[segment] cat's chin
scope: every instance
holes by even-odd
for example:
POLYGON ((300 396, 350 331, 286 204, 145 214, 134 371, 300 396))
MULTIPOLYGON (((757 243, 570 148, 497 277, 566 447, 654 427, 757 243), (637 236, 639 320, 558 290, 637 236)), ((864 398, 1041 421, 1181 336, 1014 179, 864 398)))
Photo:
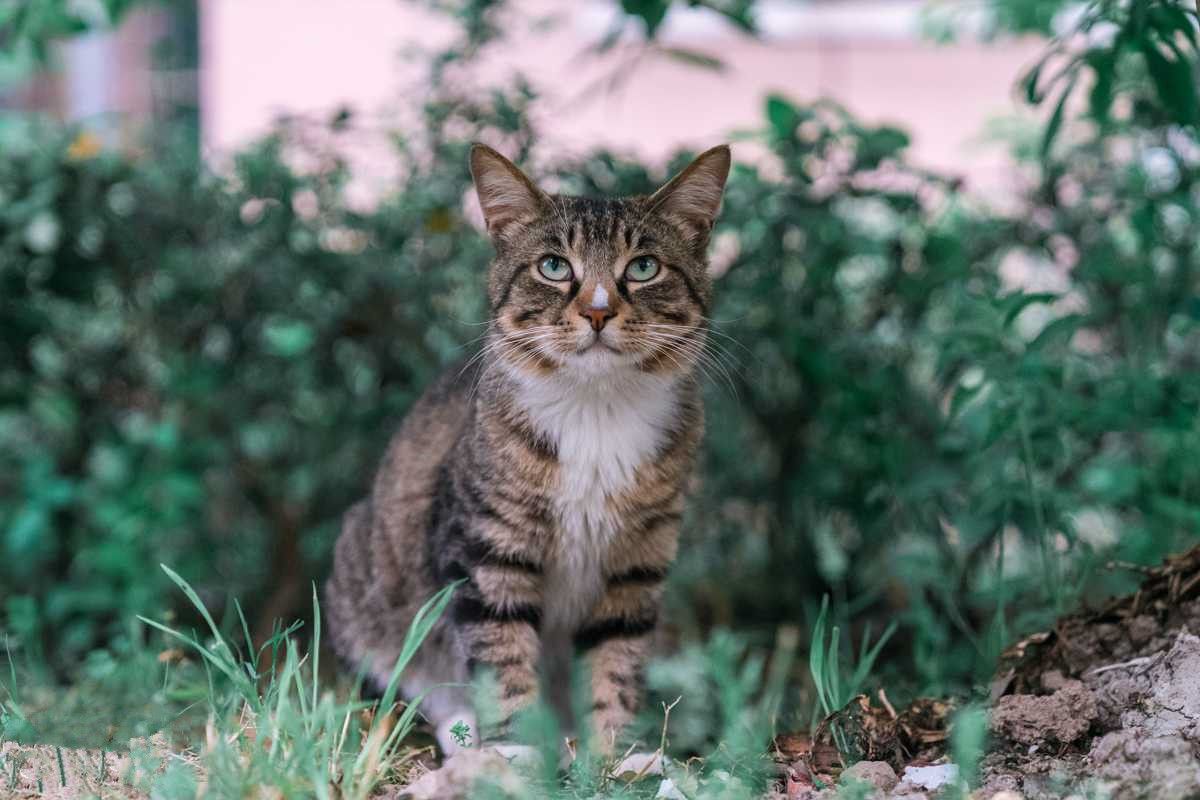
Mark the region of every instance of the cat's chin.
POLYGON ((563 359, 562 368, 569 371, 588 376, 600 376, 623 370, 633 366, 633 361, 628 355, 609 348, 596 345, 583 351, 569 354, 563 359))

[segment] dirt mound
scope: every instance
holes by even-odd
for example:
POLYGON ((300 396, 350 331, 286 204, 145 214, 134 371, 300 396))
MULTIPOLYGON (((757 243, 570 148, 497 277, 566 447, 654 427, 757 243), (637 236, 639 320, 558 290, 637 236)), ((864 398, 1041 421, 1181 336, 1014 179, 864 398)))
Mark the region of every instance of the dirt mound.
POLYGON ((984 798, 1003 790, 1019 790, 1027 797, 1060 797, 1071 792, 1093 792, 1119 800, 1138 798, 1184 798, 1200 796, 1200 639, 1194 633, 1200 631, 1200 554, 1200 547, 1147 572, 1146 580, 1136 593, 1114 600, 1098 612, 1064 617, 1053 631, 1026 638, 1004 654, 1005 668, 993 687, 994 703, 990 724, 997 744, 983 765, 984 798))
MULTIPOLYGON (((1004 652, 1000 673, 992 684, 991 748, 980 765, 981 788, 971 796, 981 799, 1104 797, 1119 800, 1200 798, 1200 621, 1200 547, 1146 572, 1144 584, 1134 594, 1116 599, 1098 611, 1063 617, 1053 630, 1027 637, 1004 652)), ((839 780, 870 784, 875 798, 936 797, 959 789, 957 769, 947 762, 945 749, 952 705, 925 699, 898 713, 881 694, 878 705, 864 695, 823 722, 807 752, 786 763, 783 791, 788 798, 836 798, 839 780), (841 764, 856 757, 884 763, 843 770, 841 764), (873 778, 885 771, 900 778, 898 783, 873 778), (920 783, 928 773, 934 784, 920 783)))

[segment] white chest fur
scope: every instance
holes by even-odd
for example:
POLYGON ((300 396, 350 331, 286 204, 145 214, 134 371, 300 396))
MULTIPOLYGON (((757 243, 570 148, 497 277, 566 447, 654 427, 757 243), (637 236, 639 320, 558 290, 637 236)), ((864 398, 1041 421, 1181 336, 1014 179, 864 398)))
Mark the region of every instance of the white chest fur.
POLYGON ((598 383, 580 383, 565 379, 541 379, 522 383, 517 398, 537 431, 555 444, 560 466, 556 502, 560 531, 556 550, 549 560, 545 589, 545 614, 547 627, 572 627, 581 623, 603 589, 603 565, 605 553, 620 524, 609 500, 633 484, 638 468, 659 450, 676 413, 676 388, 673 380, 638 373, 598 383))

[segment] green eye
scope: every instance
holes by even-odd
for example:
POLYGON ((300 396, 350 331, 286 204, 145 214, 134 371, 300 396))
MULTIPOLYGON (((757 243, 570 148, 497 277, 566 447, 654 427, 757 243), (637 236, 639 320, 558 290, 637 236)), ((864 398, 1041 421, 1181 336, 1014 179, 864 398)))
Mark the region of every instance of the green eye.
POLYGON ((641 282, 650 280, 656 276, 660 270, 659 262, 654 257, 648 256, 641 256, 631 261, 627 266, 625 272, 626 280, 641 282))
POLYGON ((548 280, 555 281, 564 281, 572 278, 572 270, 570 264, 563 258, 556 256, 545 256, 540 261, 538 267, 540 274, 548 280))

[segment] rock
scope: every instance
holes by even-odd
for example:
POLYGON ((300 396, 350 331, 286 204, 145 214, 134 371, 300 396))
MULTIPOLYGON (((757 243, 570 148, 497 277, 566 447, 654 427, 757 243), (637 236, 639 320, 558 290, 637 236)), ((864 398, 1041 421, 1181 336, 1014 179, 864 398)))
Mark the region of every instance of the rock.
POLYGON ((664 778, 661 782, 655 796, 656 800, 688 800, 686 796, 684 795, 670 778, 664 778))
POLYGON ((1168 652, 1147 669, 1150 688, 1148 695, 1121 716, 1122 726, 1127 729, 1142 728, 1152 737, 1181 736, 1193 744, 1200 743, 1200 637, 1182 631, 1168 652))
POLYGON ((957 765, 953 764, 942 764, 937 765, 918 767, 910 766, 906 767, 902 776, 904 782, 923 790, 936 791, 947 785, 952 785, 958 782, 959 772, 957 765))
POLYGON ((992 710, 990 722, 993 731, 1015 743, 1028 746, 1047 744, 1069 744, 1077 741, 1087 734, 1098 715, 1096 699, 1080 680, 1063 681, 1061 688, 1049 696, 1027 695, 1010 695, 1001 697, 992 710))
POLYGON ((1068 683, 1068 679, 1058 670, 1047 670, 1041 677, 1042 688, 1047 692, 1055 692, 1063 688, 1068 683))
POLYGON ((1183 800, 1200 796, 1200 765, 1193 755, 1192 746, 1181 735, 1146 736, 1144 731, 1125 730, 1110 733, 1096 740, 1087 757, 1091 774, 1107 782, 1110 795, 1115 798, 1153 797, 1157 800, 1183 800))
POLYGON ((1131 642, 1137 647, 1145 647, 1161 633, 1162 629, 1155 617, 1147 614, 1142 614, 1131 618, 1127 624, 1128 635, 1131 642))
POLYGON ((1009 790, 1004 790, 993 794, 990 796, 990 800, 1024 800, 1023 796, 1017 792, 1009 790))
POLYGON ((853 781, 872 786, 885 794, 890 791, 898 784, 898 778, 890 765, 881 761, 859 761, 842 772, 841 782, 848 782, 853 781))
POLYGON ((512 762, 519 759, 520 754, 512 752, 503 755, 497 748, 490 747, 481 749, 462 749, 445 761, 441 767, 426 773, 401 791, 400 797, 418 800, 463 800, 476 796, 474 788, 478 782, 484 782, 498 790, 496 796, 521 796, 526 787, 524 781, 517 772, 512 762))

